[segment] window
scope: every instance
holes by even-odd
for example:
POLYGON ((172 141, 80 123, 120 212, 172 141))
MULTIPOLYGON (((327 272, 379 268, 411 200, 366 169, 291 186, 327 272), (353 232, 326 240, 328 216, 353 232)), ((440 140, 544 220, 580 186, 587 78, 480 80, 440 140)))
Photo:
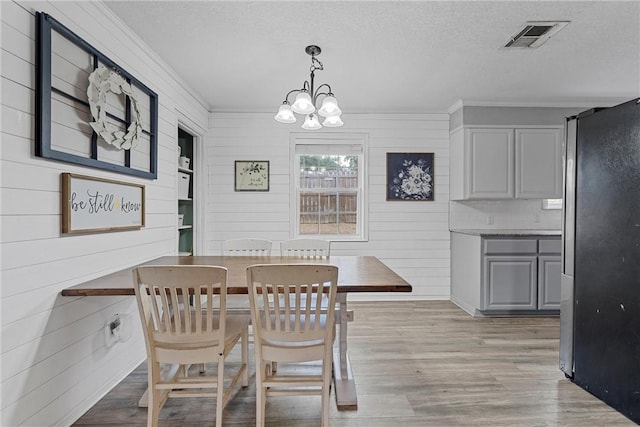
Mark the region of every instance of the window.
POLYGON ((341 135, 331 139, 331 136, 311 137, 306 136, 294 137, 294 154, 293 171, 295 191, 291 192, 296 201, 292 204, 293 228, 293 236, 298 237, 311 237, 335 240, 365 240, 364 190, 365 186, 364 159, 364 136, 358 135, 351 138, 341 135))

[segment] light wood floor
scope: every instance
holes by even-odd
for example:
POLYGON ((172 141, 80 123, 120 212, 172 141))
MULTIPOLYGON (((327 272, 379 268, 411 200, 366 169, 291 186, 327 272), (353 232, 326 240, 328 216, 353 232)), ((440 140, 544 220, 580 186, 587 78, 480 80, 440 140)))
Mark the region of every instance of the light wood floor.
MULTIPOLYGON (((396 426, 619 426, 635 424, 565 378, 558 366, 559 318, 473 318, 448 301, 426 302, 403 302, 351 303, 356 318, 349 326, 349 349, 357 386, 359 403, 357 411, 337 411, 333 397, 330 418, 331 426, 391 427, 396 426)), ((146 409, 137 408, 137 402, 146 387, 146 365, 144 363, 77 421, 75 425, 94 426, 116 425, 143 426, 146 422, 146 409)), ((267 402, 267 426, 320 426, 320 397, 273 397, 267 402)), ((161 412, 162 426, 214 426, 215 404, 207 399, 170 399, 161 412)), ((249 387, 238 392, 225 409, 224 426, 255 426, 255 379, 251 377, 249 387)))

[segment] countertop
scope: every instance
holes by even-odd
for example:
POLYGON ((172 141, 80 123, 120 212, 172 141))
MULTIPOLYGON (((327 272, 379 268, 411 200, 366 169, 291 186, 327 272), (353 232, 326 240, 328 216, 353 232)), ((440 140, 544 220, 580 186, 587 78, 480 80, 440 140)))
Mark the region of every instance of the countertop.
POLYGON ((561 236, 561 230, 529 229, 452 229, 451 232, 482 236, 561 236))

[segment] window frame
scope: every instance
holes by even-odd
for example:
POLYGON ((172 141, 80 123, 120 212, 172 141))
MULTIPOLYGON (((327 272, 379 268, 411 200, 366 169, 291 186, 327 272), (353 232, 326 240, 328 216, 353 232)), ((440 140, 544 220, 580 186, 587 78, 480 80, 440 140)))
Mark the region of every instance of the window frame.
POLYGON ((291 179, 290 184, 290 238, 315 238, 333 241, 368 241, 368 211, 367 194, 368 182, 367 177, 368 155, 368 135, 357 133, 323 133, 317 134, 295 133, 290 136, 291 179), (300 158, 301 153, 297 153, 296 149, 297 145, 334 145, 338 146, 355 145, 361 145, 361 151, 358 155, 358 185, 356 191, 358 203, 356 217, 357 229, 355 234, 299 234, 300 220, 300 158))

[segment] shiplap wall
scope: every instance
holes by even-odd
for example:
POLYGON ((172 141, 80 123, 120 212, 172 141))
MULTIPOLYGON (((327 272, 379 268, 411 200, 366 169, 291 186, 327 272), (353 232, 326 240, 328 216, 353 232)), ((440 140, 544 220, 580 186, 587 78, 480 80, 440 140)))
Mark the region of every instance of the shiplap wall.
POLYGON ((68 425, 81 415, 144 359, 145 353, 135 301, 132 297, 98 297, 76 298, 59 296, 62 289, 161 255, 176 253, 177 197, 177 123, 183 115, 190 119, 190 126, 206 133, 208 114, 201 101, 187 92, 183 82, 100 2, 16 2, 2 1, 1 6, 2 117, 0 162, 1 168, 1 307, 2 329, 1 368, 1 425, 68 425), (159 94, 158 180, 146 180, 34 157, 35 11, 47 12, 159 94), (146 185, 146 226, 143 230, 60 237, 60 176, 62 172, 80 173, 146 185), (134 334, 128 342, 105 346, 104 326, 114 313, 130 313, 125 326, 134 334))
MULTIPOLYGON (((318 132, 366 134, 368 139, 367 156, 368 185, 367 189, 369 240, 365 242, 332 242, 332 255, 375 255, 414 286, 411 294, 350 294, 348 299, 448 299, 450 294, 450 265, 448 213, 449 199, 449 114, 352 114, 344 113, 345 126, 335 130, 322 130, 318 132), (386 201, 386 152, 433 152, 435 156, 435 200, 431 202, 412 202, 386 201)), ((273 121, 273 113, 229 113, 215 112, 210 115, 209 135, 207 139, 208 191, 205 217, 207 222, 206 253, 221 254, 223 239, 254 237, 269 239, 276 243, 290 238, 289 210, 291 206, 290 185, 291 174, 290 134, 303 132, 298 124, 286 125, 273 121), (270 191, 257 193, 247 192, 234 192, 233 171, 235 160, 270 160, 270 191)))

